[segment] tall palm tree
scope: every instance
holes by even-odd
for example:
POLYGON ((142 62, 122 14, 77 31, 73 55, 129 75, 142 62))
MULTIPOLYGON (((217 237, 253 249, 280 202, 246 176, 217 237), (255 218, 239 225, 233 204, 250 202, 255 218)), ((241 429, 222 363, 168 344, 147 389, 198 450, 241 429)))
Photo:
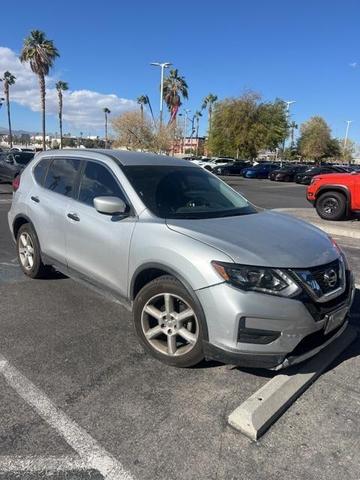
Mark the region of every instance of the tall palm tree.
POLYGON ((196 111, 194 115, 195 122, 196 140, 197 140, 196 147, 196 155, 198 155, 199 137, 199 127, 200 117, 202 117, 202 115, 201 111, 196 111))
POLYGON ((62 122, 63 102, 63 92, 68 90, 68 83, 60 80, 56 84, 56 89, 58 93, 59 110, 58 114, 59 120, 60 140, 60 149, 64 148, 63 147, 63 127, 62 122))
POLYGON ((49 72, 53 65, 56 57, 59 57, 59 53, 52 40, 47 39, 44 32, 37 30, 33 30, 27 38, 25 38, 20 57, 21 62, 29 62, 32 71, 38 76, 40 90, 42 117, 42 124, 43 150, 46 150, 46 132, 45 117, 46 105, 45 100, 46 92, 45 77, 49 72))
POLYGON ((202 109, 207 109, 208 111, 208 133, 209 135, 211 131, 212 119, 212 115, 214 103, 218 100, 218 96, 211 93, 209 93, 203 100, 202 109))
POLYGON ((298 126, 295 121, 292 121, 289 126, 291 133, 291 148, 293 148, 294 144, 294 135, 295 129, 298 129, 298 126))
POLYGON ((103 111, 105 115, 105 148, 107 148, 108 142, 108 114, 112 113, 111 112, 106 106, 103 110, 103 111))
POLYGON ((6 71, 2 79, 3 83, 4 92, 7 108, 8 124, 9 136, 9 140, 10 148, 14 147, 13 146, 12 130, 11 123, 10 102, 10 86, 15 84, 16 77, 8 71, 6 71))
POLYGON ((147 105, 149 102, 148 96, 146 95, 142 95, 137 98, 137 102, 140 106, 141 114, 141 119, 143 123, 144 117, 144 105, 147 105))
POLYGON ((163 90, 163 97, 170 113, 170 117, 169 124, 175 122, 178 111, 181 104, 181 97, 186 100, 188 97, 188 86, 185 80, 184 76, 179 75, 178 69, 171 69, 168 76, 164 79, 163 90))

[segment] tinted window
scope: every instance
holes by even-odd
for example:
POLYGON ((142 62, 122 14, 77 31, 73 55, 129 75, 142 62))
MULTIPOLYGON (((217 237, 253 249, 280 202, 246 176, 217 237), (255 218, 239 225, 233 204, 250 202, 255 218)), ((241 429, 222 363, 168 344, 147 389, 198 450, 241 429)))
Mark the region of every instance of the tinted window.
POLYGON ((84 203, 93 206, 93 199, 98 196, 113 196, 121 198, 126 202, 126 200, 115 178, 107 168, 97 163, 88 161, 82 176, 80 184, 79 200, 84 203))
POLYGON ((14 153, 15 160, 18 164, 22 165, 26 165, 31 161, 34 156, 34 153, 26 152, 22 152, 18 153, 14 153))
POLYGON ((247 200, 213 175, 202 169, 190 167, 160 166, 124 166, 123 170, 139 196, 147 207, 156 215, 163 218, 212 218, 256 213, 255 209, 249 204, 247 200))
POLYGON ((54 159, 49 168, 45 181, 44 187, 48 189, 58 193, 69 197, 73 195, 76 177, 80 167, 80 160, 74 159, 54 159))
POLYGON ((49 165, 51 161, 51 159, 43 159, 36 165, 33 171, 34 176, 36 181, 41 185, 43 185, 43 182, 49 165))

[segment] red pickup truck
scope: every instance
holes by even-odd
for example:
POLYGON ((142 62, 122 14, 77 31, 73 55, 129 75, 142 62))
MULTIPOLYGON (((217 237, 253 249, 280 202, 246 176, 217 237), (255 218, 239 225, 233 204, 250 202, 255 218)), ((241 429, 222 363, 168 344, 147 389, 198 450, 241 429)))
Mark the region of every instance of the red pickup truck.
POLYGON ((341 220, 353 213, 360 213, 360 172, 356 171, 351 173, 338 173, 315 176, 312 180, 307 189, 307 200, 313 204, 321 218, 329 220, 341 220))

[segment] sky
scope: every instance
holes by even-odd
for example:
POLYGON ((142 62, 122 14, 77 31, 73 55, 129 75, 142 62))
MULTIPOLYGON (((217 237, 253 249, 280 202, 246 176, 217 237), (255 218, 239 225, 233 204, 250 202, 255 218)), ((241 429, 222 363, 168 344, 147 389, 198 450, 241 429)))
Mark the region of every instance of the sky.
MULTIPOLYGON (((360 143, 360 49, 359 34, 360 2, 353 0, 305 0, 294 2, 279 0, 221 0, 185 0, 173 3, 163 0, 104 0, 100 2, 62 0, 60 4, 41 0, 31 3, 19 0, 15 4, 9 3, 1 11, 0 44, 0 75, 7 69, 17 76, 17 83, 11 90, 13 128, 40 132, 39 97, 37 80, 28 67, 21 65, 18 59, 24 38, 34 29, 42 30, 53 40, 61 55, 56 61, 47 81, 47 131, 58 132, 55 82, 60 79, 68 82, 70 89, 64 96, 64 131, 83 135, 103 134, 103 109, 106 105, 115 116, 123 111, 138 107, 135 99, 142 94, 149 95, 155 114, 159 112, 159 69, 149 64, 155 61, 169 61, 184 75, 189 86, 189 99, 182 105, 193 113, 201 107, 202 99, 210 92, 218 95, 219 99, 239 95, 250 89, 261 93, 265 101, 277 98, 296 101, 291 107, 291 116, 299 125, 313 115, 321 115, 327 120, 335 137, 344 137, 347 120, 352 120, 349 137, 360 143)), ((0 127, 7 127, 6 112, 3 107, 0 111, 0 127)), ((206 132, 207 120, 206 113, 201 120, 201 134, 206 132)))

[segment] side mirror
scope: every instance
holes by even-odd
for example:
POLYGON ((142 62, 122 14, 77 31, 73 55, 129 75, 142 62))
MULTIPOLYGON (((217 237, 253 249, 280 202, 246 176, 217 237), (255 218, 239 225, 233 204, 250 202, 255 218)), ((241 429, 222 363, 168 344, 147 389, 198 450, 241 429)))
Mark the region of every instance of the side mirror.
POLYGON ((95 209, 100 213, 104 214, 113 215, 123 215, 127 213, 129 209, 127 204, 121 199, 117 197, 109 196, 98 196, 100 197, 95 197, 93 201, 95 209))

